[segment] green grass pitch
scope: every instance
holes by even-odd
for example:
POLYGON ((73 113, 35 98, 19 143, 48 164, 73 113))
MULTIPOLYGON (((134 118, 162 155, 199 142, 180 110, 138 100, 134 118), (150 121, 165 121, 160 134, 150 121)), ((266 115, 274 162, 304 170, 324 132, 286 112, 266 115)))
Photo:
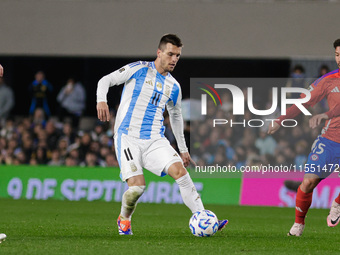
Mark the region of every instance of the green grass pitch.
POLYGON ((228 206, 206 205, 207 209, 214 211, 221 218, 226 218, 231 221, 224 230, 209 238, 201 238, 191 235, 188 225, 191 212, 183 205, 149 204, 139 204, 133 218, 132 228, 134 236, 119 236, 116 225, 116 219, 120 210, 120 203, 94 202, 44 201, 0 199, 0 233, 7 233, 7 240, 0 244, 0 254, 99 254, 226 254, 339 254, 340 226, 333 228, 327 227, 326 218, 329 210, 319 209, 311 209, 307 217, 305 231, 302 237, 287 237, 286 235, 294 220, 294 208, 286 208, 228 206))

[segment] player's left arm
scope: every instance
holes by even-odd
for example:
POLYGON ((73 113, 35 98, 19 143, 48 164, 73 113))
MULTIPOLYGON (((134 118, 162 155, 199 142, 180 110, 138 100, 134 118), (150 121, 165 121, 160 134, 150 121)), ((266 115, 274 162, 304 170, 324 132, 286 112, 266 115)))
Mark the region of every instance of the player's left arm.
POLYGON ((309 120, 309 124, 310 128, 314 129, 315 128, 320 124, 323 119, 327 120, 332 118, 340 116, 340 105, 336 105, 336 106, 332 108, 332 109, 327 112, 319 114, 314 116, 309 120))
POLYGON ((323 114, 318 114, 314 116, 309 120, 309 124, 310 128, 314 129, 315 128, 319 125, 320 125, 321 122, 324 118, 325 120, 329 119, 328 115, 325 113, 321 113, 323 114))
POLYGON ((2 77, 4 73, 4 70, 1 64, 0 65, 0 77, 2 77))
MULTIPOLYGON (((316 87, 315 83, 311 84, 309 89, 310 91, 311 97, 309 101, 303 104, 304 108, 312 107, 326 96, 327 92, 327 87, 329 84, 323 80, 320 80, 319 84, 316 87)), ((278 119, 278 120, 274 122, 274 124, 270 126, 267 133, 270 134, 274 134, 280 127, 283 120, 288 119, 293 119, 298 116, 301 112, 301 111, 296 105, 292 105, 294 106, 289 107, 286 112, 286 115, 281 115, 278 119)), ((319 125, 322 119, 323 119, 327 116, 321 114, 320 116, 317 115, 310 119, 310 127, 317 127, 314 125, 319 125)), ((301 98, 303 98, 307 95, 301 94, 301 98)))
POLYGON ((167 109, 169 114, 170 124, 172 128, 172 130, 177 142, 181 157, 183 161, 184 166, 187 167, 190 163, 190 162, 196 165, 194 161, 192 160, 187 148, 184 136, 184 131, 183 133, 184 127, 182 114, 181 107, 181 92, 179 88, 178 94, 176 99, 173 99, 167 103, 167 109))

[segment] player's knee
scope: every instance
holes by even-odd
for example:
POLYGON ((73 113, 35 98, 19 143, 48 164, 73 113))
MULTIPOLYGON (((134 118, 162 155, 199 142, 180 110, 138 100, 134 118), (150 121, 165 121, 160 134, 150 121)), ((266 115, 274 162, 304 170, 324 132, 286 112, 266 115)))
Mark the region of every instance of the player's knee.
POLYGON ((127 205, 134 205, 140 197, 144 193, 145 187, 146 186, 130 186, 127 191, 124 193, 124 197, 127 205))
POLYGON ((126 180, 128 185, 130 186, 128 187, 137 186, 145 186, 145 179, 143 175, 138 175, 136 176, 130 177, 130 178, 126 180))
POLYGON ((176 162, 169 167, 168 172, 169 175, 176 180, 187 174, 187 171, 184 167, 182 163, 178 162, 176 162))
POLYGON ((300 188, 303 192, 308 193, 312 192, 319 182, 320 180, 317 178, 304 178, 303 182, 301 184, 300 188))

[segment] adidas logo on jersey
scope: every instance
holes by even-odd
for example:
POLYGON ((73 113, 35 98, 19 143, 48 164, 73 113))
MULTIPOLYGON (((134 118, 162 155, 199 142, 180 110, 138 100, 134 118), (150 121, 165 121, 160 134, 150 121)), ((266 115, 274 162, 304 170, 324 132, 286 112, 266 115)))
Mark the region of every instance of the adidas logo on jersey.
POLYGON ((152 80, 148 80, 150 81, 146 81, 145 83, 150 85, 153 86, 153 84, 152 80))
POLYGON ((340 92, 340 89, 339 91, 338 87, 336 87, 332 90, 330 91, 333 92, 340 92))

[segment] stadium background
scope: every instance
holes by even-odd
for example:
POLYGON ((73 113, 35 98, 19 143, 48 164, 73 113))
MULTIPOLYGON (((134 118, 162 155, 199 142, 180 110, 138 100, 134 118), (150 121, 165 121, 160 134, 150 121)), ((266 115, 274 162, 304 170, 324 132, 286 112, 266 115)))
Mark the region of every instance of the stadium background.
MULTIPOLYGON (((183 56, 175 70, 174 75, 182 85, 184 97, 188 96, 189 81, 190 77, 288 77, 293 66, 298 63, 306 66, 306 77, 316 77, 320 66, 325 63, 334 70, 332 42, 339 37, 336 19, 339 5, 337 1, 191 1, 132 1, 40 1, 36 0, 20 1, 3 0, 0 4, 0 62, 5 68, 5 81, 14 89, 16 103, 12 115, 25 116, 30 102, 26 90, 36 71, 44 70, 48 79, 54 86, 54 91, 49 100, 52 111, 56 108, 55 95, 65 83, 68 76, 74 73, 81 80, 87 91, 87 106, 85 114, 90 117, 95 117, 95 97, 96 83, 99 78, 129 62, 140 59, 153 61, 159 37, 165 33, 172 32, 178 34, 184 42, 183 56)), ((320 203, 320 207, 327 207, 331 198, 340 187, 332 184, 319 192, 328 201, 320 203)), ((1 196, 6 197, 8 184, 3 182, 10 171, 1 166, 1 196)), ((110 93, 111 100, 117 100, 120 90, 115 88, 110 93)), ((23 171, 32 171, 32 178, 44 179, 32 168, 28 167, 23 171)), ((236 203, 242 200, 233 199, 224 203, 236 203)), ((278 206, 294 204, 282 203, 280 199, 278 206)), ((242 193, 234 188, 231 192, 242 193)), ((84 178, 82 174, 78 178, 84 178)))

